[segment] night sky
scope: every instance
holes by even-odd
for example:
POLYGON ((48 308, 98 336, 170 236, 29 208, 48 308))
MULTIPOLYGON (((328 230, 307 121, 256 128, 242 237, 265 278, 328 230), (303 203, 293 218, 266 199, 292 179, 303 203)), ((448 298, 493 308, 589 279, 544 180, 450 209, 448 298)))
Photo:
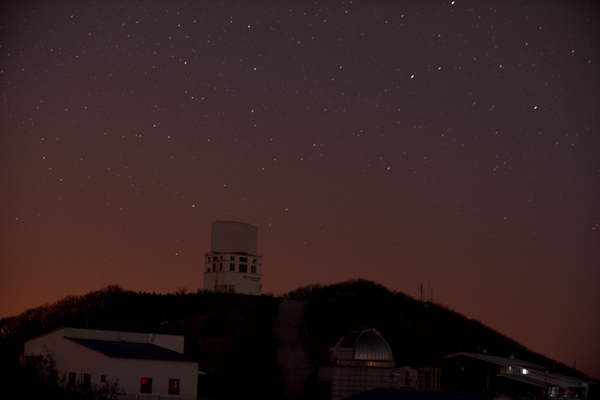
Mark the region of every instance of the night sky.
POLYGON ((212 220, 244 221, 258 227, 260 252, 264 254, 263 293, 280 294, 303 285, 366 278, 418 298, 420 283, 436 301, 487 325, 535 350, 600 379, 600 7, 591 1, 280 1, 20 1, 3 1, 0 14, 0 317, 116 283, 130 290, 163 293, 202 287, 203 253, 209 251, 212 220))

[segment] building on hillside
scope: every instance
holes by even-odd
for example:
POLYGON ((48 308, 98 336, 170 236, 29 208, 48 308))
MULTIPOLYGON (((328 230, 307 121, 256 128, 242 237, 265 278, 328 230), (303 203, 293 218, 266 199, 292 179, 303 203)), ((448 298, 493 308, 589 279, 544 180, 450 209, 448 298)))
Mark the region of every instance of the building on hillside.
POLYGON ((330 383, 331 400, 341 400, 367 391, 375 388, 421 390, 439 390, 440 373, 438 368, 413 368, 406 366, 396 368, 391 347, 378 331, 372 328, 359 328, 351 331, 339 339, 332 351, 330 366, 319 368, 319 380, 330 383))
POLYGON ((126 398, 142 399, 146 396, 165 398, 197 400, 198 361, 183 355, 184 336, 147 333, 137 333, 71 328, 62 328, 25 342, 24 357, 45 357, 54 359, 57 376, 64 376, 68 386, 81 385, 85 388, 118 380, 119 387, 126 393, 126 398))
POLYGON ((553 400, 573 398, 588 398, 590 386, 595 383, 584 379, 571 377, 551 372, 550 368, 518 359, 513 356, 507 358, 485 354, 467 353, 459 353, 446 358, 443 367, 445 380, 441 383, 444 389, 495 392, 500 392, 514 397, 544 400, 553 400))
POLYGON ((211 238, 211 253, 205 253, 204 281, 203 286, 204 290, 222 293, 238 293, 256 295, 262 295, 262 254, 258 254, 257 249, 258 228, 247 223, 231 221, 216 221, 212 223, 211 238))

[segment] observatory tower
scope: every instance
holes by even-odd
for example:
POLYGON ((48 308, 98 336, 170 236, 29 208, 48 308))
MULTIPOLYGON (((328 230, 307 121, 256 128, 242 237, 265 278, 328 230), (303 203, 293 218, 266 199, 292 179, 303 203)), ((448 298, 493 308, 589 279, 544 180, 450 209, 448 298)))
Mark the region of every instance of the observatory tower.
POLYGON ((211 238, 211 251, 205 254, 204 282, 203 289, 223 293, 238 293, 256 295, 262 295, 262 254, 257 254, 257 246, 258 228, 246 223, 231 221, 216 221, 212 223, 211 238))

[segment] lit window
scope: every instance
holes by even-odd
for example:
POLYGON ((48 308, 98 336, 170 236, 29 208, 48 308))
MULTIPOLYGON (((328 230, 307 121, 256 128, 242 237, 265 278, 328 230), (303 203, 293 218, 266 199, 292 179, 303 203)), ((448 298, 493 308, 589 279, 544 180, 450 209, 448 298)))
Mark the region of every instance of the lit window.
POLYGON ((168 394, 172 394, 177 395, 180 393, 180 380, 178 379, 169 379, 169 381, 168 394))
POLYGON ((235 263, 230 263, 230 271, 235 271, 235 263))
POLYGON ((245 264, 240 264, 239 267, 239 272, 244 273, 248 272, 247 271, 247 265, 245 264))
POLYGON ((152 378, 141 378, 141 384, 140 393, 152 394, 152 378))

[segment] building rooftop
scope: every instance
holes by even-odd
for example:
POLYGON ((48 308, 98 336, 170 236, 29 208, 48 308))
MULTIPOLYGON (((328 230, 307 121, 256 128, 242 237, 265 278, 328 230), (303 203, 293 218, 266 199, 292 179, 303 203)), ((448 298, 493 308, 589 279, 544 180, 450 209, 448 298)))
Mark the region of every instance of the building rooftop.
POLYGON ((497 356, 483 354, 471 353, 459 353, 449 357, 453 357, 458 355, 462 355, 477 359, 488 362, 498 365, 507 367, 511 366, 514 367, 518 367, 530 369, 543 370, 547 370, 548 368, 544 366, 539 365, 525 361, 514 358, 509 358, 497 356))
POLYGON ((371 367, 394 367, 395 365, 391 348, 385 339, 381 336, 379 332, 373 328, 359 328, 351 331, 340 339, 332 350, 332 365, 339 365, 364 366, 371 367))
POLYGON ((178 361, 197 362, 193 359, 175 351, 149 343, 142 343, 119 341, 90 339, 72 338, 67 338, 68 340, 110 357, 117 358, 143 359, 148 360, 178 361))

